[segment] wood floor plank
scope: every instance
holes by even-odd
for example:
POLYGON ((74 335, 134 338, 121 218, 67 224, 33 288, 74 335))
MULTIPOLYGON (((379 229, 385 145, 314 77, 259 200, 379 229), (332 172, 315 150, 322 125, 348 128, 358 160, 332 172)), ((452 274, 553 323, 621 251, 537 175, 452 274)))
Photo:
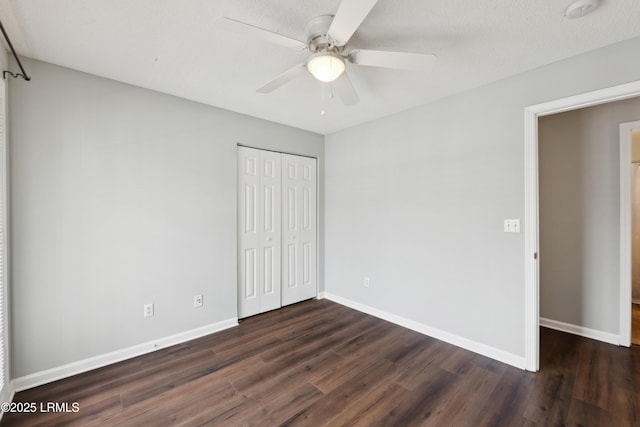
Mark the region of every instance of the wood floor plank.
POLYGON ((135 358, 18 393, 13 401, 32 402, 79 402, 81 411, 73 413, 39 411, 35 414, 5 413, 0 426, 201 426, 277 426, 281 425, 354 426, 565 426, 577 425, 630 426, 640 425, 640 347, 624 348, 548 329, 541 329, 540 372, 526 372, 326 300, 312 300, 243 320, 239 326, 135 358))
POLYGON ((277 395, 275 399, 265 403, 264 406, 259 406, 243 420, 238 425, 251 427, 272 426, 277 426, 281 425, 295 414, 302 411, 324 396, 324 394, 310 383, 306 382, 295 389, 291 391, 283 391, 277 395))
POLYGON ((632 331, 631 342, 636 345, 640 345, 640 304, 635 304, 635 302, 632 306, 632 331))
POLYGON ((113 411, 101 414, 97 419, 102 425, 118 425, 127 423, 129 421, 156 418, 169 414, 173 414, 197 400, 209 400, 222 401, 230 399, 236 396, 236 390, 228 383, 224 381, 213 383, 209 377, 202 377, 180 387, 168 390, 152 399, 136 403, 127 407, 123 407, 118 411, 113 411))
POLYGON ((326 351, 331 350, 349 337, 361 330, 362 326, 361 322, 367 322, 368 319, 359 317, 357 321, 351 321, 347 319, 342 323, 337 323, 338 327, 323 331, 323 333, 310 340, 307 334, 299 341, 292 341, 284 345, 288 351, 283 351, 283 347, 262 353, 261 358, 266 362, 273 363, 277 363, 288 366, 295 366, 303 361, 316 356, 321 353, 326 351), (289 343, 294 347, 288 347, 289 343), (278 349, 278 352, 273 351, 278 349))
POLYGON ((340 412, 328 422, 329 425, 336 426, 370 426, 374 425, 384 416, 390 412, 404 400, 410 392, 398 384, 392 381, 384 381, 360 399, 340 412))
POLYGON ((571 392, 573 381, 569 380, 565 377, 566 373, 560 372, 554 372, 547 378, 541 379, 541 383, 536 388, 536 392, 531 394, 523 413, 524 417, 541 425, 563 425, 568 418, 569 405, 571 401, 571 392))
POLYGON ((336 354, 329 351, 321 354, 294 367, 289 367, 285 370, 279 369, 274 371, 270 370, 270 364, 266 364, 262 371, 251 373, 233 382, 233 386, 243 395, 256 401, 265 402, 275 399, 282 390, 288 390, 296 388, 304 383, 308 383, 311 376, 324 372, 332 366, 340 362, 342 358, 336 354))
POLYGON ((339 319, 327 319, 323 325, 318 326, 314 326, 312 330, 301 334, 297 339, 291 339, 285 342, 280 346, 261 353, 261 357, 266 363, 278 360, 289 359, 293 353, 298 353, 301 348, 316 348, 323 347, 325 350, 329 346, 341 343, 343 336, 351 336, 355 331, 366 327, 367 318, 356 312, 348 316, 344 316, 339 319))
POLYGON ((216 425, 235 425, 234 421, 242 417, 244 412, 255 405, 250 399, 241 395, 237 392, 228 391, 224 398, 220 399, 216 397, 210 399, 196 400, 174 412, 170 414, 161 416, 156 419, 143 419, 139 425, 149 425, 153 426, 160 425, 216 425))
MULTIPOLYGON (((84 377, 91 379, 91 373, 81 374, 83 380, 78 383, 74 383, 70 386, 66 386, 66 381, 59 383, 61 391, 56 393, 58 401, 74 401, 82 399, 85 404, 89 404, 95 400, 99 400, 119 389, 138 386, 142 383, 159 377, 163 379, 169 367, 174 368, 177 366, 190 366, 194 361, 209 357, 213 354, 210 350, 205 350, 201 352, 188 353, 181 358, 179 364, 171 357, 166 360, 163 360, 155 366, 143 370, 134 358, 133 366, 136 370, 129 370, 124 372, 118 368, 117 372, 121 375, 100 375, 94 382, 90 381, 86 381, 84 377)), ((38 390, 37 395, 31 395, 28 390, 25 394, 25 399, 33 401, 39 401, 46 397, 47 391, 46 387, 44 390, 38 390)))
POLYGON ((571 420, 571 425, 586 426, 614 426, 612 415, 598 406, 592 405, 577 399, 573 399, 570 404, 568 419, 571 420))
POLYGON ((536 389, 535 374, 515 369, 508 369, 501 377, 500 381, 491 394, 491 403, 476 421, 478 426, 488 426, 505 425, 505 426, 526 424, 529 420, 524 417, 524 413, 526 409, 532 391, 536 389))
POLYGON ((587 340, 581 344, 580 355, 576 376, 577 378, 574 384, 573 397, 582 401, 606 410, 610 402, 612 390, 612 379, 610 375, 610 370, 613 365, 613 354, 609 351, 600 343, 593 340, 587 340))
POLYGON ((640 425, 640 394, 624 388, 617 388, 614 394, 612 405, 610 412, 612 415, 613 425, 621 427, 634 426, 640 425))
POLYGON ((484 369, 477 366, 472 366, 467 369, 465 366, 464 377, 457 381, 457 386, 438 407, 429 419, 429 423, 435 425, 469 426, 473 426, 474 422, 490 403, 491 395, 502 377, 498 374, 484 369))
POLYGON ((213 353, 204 354, 200 358, 193 360, 188 364, 183 364, 170 374, 157 374, 151 377, 142 379, 133 386, 120 392, 122 405, 125 408, 138 402, 150 399, 168 390, 173 389, 203 376, 205 376, 216 370, 216 365, 213 353))
POLYGON ((392 363, 385 359, 381 359, 373 365, 361 375, 349 379, 339 388, 332 391, 311 405, 283 422, 283 425, 290 426, 318 426, 326 424, 334 417, 347 408, 355 403, 373 390, 377 384, 382 382, 387 376, 392 375, 396 368, 392 363))
POLYGON ((115 410, 117 411, 120 407, 120 402, 118 396, 111 396, 88 405, 81 406, 83 413, 83 419, 81 423, 77 419, 77 414, 71 411, 69 412, 47 413, 40 413, 30 419, 30 425, 36 427, 64 426, 73 425, 99 425, 97 419, 101 414, 115 410))
MULTIPOLYGON (((640 352, 630 351, 623 347, 618 347, 616 350, 611 352, 611 364, 609 367, 609 375, 611 378, 611 386, 614 391, 618 388, 623 388, 636 393, 640 393, 640 352)), ((640 349, 638 346, 632 346, 633 349, 640 349)), ((605 347, 605 352, 610 350, 605 347)))
POLYGON ((554 330, 546 328, 540 328, 540 340, 544 345, 544 352, 541 347, 540 360, 540 367, 546 369, 562 369, 575 372, 575 368, 579 362, 581 345, 584 339, 576 335, 567 334, 554 330))
POLYGON ((463 375, 470 371, 474 366, 474 362, 475 356, 469 357, 468 351, 461 348, 456 348, 453 352, 440 366, 443 369, 456 374, 463 375))
POLYGON ((430 375, 426 378, 399 405, 379 420, 380 425, 391 426, 418 426, 425 425, 429 422, 431 417, 436 413, 438 407, 459 384, 460 377, 447 371, 438 368, 433 370, 430 375))
POLYGON ((331 368, 313 376, 308 380, 325 394, 330 392, 341 385, 346 381, 352 377, 358 375, 365 370, 372 364, 380 358, 379 353, 371 352, 360 357, 355 357, 348 359, 341 358, 339 362, 333 364, 331 368))
POLYGON ((440 366, 453 354, 457 348, 447 343, 441 342, 437 342, 415 357, 412 362, 400 370, 395 380, 409 390, 414 390, 435 372, 441 370, 440 366))
POLYGON ((412 331, 411 335, 399 342, 383 351, 384 357, 389 360, 397 366, 402 367, 408 365, 417 356, 427 350, 427 348, 436 341, 433 339, 412 331))
POLYGON ((378 347, 378 348, 391 347, 393 343, 398 342, 411 335, 408 331, 403 328, 399 330, 387 322, 379 323, 378 324, 362 333, 355 334, 344 342, 337 345, 334 350, 336 353, 344 357, 359 357, 363 354, 372 351, 373 348, 378 347))

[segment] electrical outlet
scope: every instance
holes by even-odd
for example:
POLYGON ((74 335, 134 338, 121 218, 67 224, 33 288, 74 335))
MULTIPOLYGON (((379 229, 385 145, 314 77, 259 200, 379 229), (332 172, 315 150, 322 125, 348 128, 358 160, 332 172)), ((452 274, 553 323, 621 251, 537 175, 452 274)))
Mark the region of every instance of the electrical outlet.
POLYGON ((199 294, 201 295, 198 295, 194 296, 194 307, 202 307, 203 305, 203 295, 199 294))
POLYGON ((365 288, 369 288, 370 286, 370 281, 369 277, 364 277, 364 286, 365 288))
POLYGON ((150 317, 154 316, 154 305, 152 304, 145 304, 144 307, 144 317, 150 317))

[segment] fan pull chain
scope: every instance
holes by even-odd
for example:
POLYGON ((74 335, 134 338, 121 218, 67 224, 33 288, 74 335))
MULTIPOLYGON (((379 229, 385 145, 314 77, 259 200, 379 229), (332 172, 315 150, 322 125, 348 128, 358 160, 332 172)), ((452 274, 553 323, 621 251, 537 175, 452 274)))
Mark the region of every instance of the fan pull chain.
POLYGON ((325 107, 325 84, 326 83, 322 82, 321 87, 322 87, 321 94, 321 100, 322 108, 320 114, 322 116, 324 116, 326 114, 325 107))
MULTIPOLYGON (((332 79, 329 83, 329 98, 332 99, 333 99, 333 89, 332 91, 333 85, 333 81, 332 79)), ((330 62, 330 67, 331 71, 330 74, 333 75, 333 70, 332 72, 333 66, 333 62, 330 62)))

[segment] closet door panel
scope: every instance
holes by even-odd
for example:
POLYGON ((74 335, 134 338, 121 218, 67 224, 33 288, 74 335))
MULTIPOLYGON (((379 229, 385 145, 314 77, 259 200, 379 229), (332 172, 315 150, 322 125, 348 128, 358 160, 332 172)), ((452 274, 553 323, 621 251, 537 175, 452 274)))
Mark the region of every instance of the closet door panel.
POLYGON ((261 191, 260 228, 260 250, 262 255, 260 261, 261 283, 260 312, 268 311, 281 307, 281 174, 281 154, 261 150, 261 178, 260 187, 261 191))
POLYGON ((305 299, 315 297, 317 293, 317 285, 316 281, 317 273, 317 256, 316 249, 317 245, 316 190, 316 160, 308 158, 301 158, 302 177, 300 186, 301 188, 301 236, 300 243, 302 246, 302 255, 300 264, 301 270, 301 283, 304 288, 302 298, 305 299))
POLYGON ((316 284, 316 160, 304 157, 282 154, 283 220, 283 273, 282 304, 286 305, 315 297, 317 293, 316 284))
POLYGON ((260 307, 259 292, 260 270, 260 251, 259 208, 260 200, 259 196, 260 178, 260 151, 239 146, 238 167, 238 230, 239 237, 238 248, 238 314, 240 318, 259 313, 260 307))

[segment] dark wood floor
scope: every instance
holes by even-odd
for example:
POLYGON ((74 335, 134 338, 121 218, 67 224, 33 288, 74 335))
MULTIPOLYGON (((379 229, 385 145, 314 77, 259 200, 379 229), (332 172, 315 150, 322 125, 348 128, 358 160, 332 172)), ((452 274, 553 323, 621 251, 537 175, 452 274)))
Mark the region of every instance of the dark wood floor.
POLYGON ((623 348, 546 329, 541 330, 541 371, 535 374, 506 365, 325 300, 306 302, 245 320, 240 326, 153 353, 16 394, 15 402, 79 402, 79 413, 5 414, 1 425, 82 425, 142 425, 147 426, 180 425, 269 426, 278 425, 329 426, 354 425, 406 426, 419 425, 448 426, 623 426, 640 425, 640 348, 623 348))
POLYGON ((640 304, 632 304, 632 335, 631 342, 636 345, 640 345, 640 304))

